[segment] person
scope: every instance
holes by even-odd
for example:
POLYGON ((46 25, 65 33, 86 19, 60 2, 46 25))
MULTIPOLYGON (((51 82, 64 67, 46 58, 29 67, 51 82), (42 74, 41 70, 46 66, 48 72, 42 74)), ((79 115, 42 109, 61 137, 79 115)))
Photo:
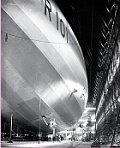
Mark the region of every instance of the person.
POLYGON ((61 142, 61 135, 59 135, 59 142, 61 142))

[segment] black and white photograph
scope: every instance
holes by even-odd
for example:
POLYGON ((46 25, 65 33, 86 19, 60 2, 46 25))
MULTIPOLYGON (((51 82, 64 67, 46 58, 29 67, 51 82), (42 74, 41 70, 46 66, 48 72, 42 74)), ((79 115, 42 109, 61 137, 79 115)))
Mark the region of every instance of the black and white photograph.
POLYGON ((120 0, 33 0, 1 0, 1 148, 100 148, 120 148, 120 0))

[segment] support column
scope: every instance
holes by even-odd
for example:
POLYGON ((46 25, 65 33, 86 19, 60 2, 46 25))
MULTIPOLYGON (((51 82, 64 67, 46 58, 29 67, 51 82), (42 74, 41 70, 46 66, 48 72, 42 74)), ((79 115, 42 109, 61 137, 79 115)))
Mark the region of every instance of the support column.
POLYGON ((12 132, 13 120, 13 113, 11 114, 10 123, 10 137, 9 142, 12 143, 12 132))
POLYGON ((39 114, 38 112, 39 116, 39 122, 38 120, 39 124, 39 131, 38 136, 39 140, 38 138, 38 144, 40 144, 40 139, 41 135, 40 130, 40 125, 41 113, 40 114, 42 100, 40 98, 39 103, 39 114))

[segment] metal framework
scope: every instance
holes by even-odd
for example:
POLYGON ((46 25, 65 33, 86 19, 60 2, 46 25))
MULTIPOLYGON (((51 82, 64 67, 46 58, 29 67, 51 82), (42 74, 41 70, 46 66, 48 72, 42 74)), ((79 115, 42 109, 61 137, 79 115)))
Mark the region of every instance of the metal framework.
MULTIPOLYGON (((108 66, 108 71, 104 72, 106 73, 105 81, 107 81, 103 84, 103 88, 100 89, 99 92, 102 95, 94 95, 96 96, 96 100, 98 99, 100 100, 98 104, 96 104, 97 109, 96 116, 97 127, 96 132, 96 139, 97 139, 103 143, 109 143, 112 145, 115 143, 119 145, 120 133, 120 44, 120 29, 119 31, 120 25, 119 17, 120 15, 120 5, 114 2, 109 12, 113 11, 114 8, 114 17, 112 22, 111 24, 112 16, 110 19, 111 27, 107 26, 109 30, 107 31, 111 32, 110 34, 106 36, 106 41, 109 41, 108 48, 109 52, 107 53, 112 56, 110 56, 109 56, 106 62, 108 63, 107 68, 108 66), (119 63, 117 63, 117 59, 119 59, 119 63)), ((100 66, 105 66, 104 61, 102 61, 100 66)))

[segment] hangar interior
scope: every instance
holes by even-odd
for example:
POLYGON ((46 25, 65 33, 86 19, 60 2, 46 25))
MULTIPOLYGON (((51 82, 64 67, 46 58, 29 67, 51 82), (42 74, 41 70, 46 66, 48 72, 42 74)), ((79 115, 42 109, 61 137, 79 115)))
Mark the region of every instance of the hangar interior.
POLYGON ((120 4, 119 0, 105 0, 104 3, 102 1, 86 0, 75 0, 77 1, 69 0, 42 0, 38 1, 32 0, 28 1, 22 0, 2 0, 1 4, 1 60, 1 140, 10 141, 8 142, 26 140, 33 141, 48 141, 52 139, 57 140, 59 134, 65 141, 71 138, 75 140, 91 141, 92 140, 105 144, 111 144, 118 143, 120 138, 120 18, 120 4))

